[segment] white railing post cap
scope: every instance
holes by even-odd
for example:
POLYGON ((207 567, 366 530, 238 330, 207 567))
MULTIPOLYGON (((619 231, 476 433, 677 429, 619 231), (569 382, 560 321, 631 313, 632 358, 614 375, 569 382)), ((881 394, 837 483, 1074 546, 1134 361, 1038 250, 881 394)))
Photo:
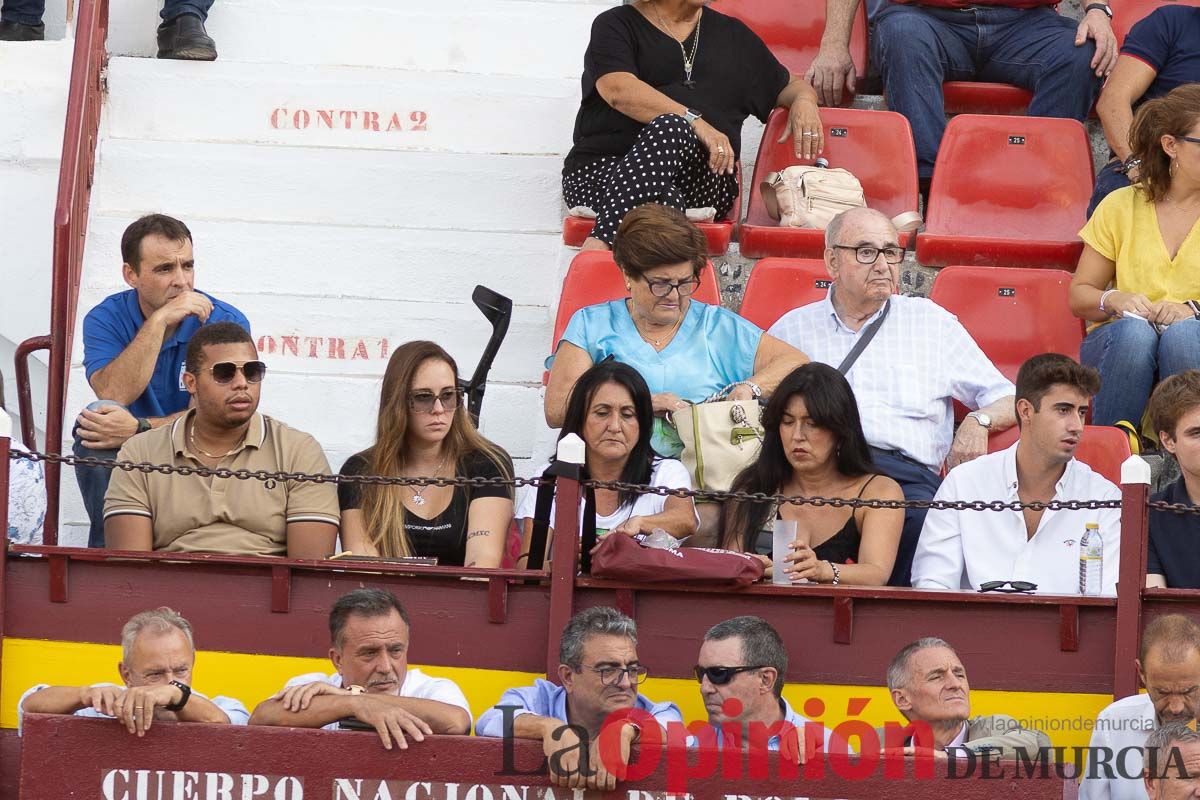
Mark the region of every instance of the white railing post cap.
POLYGON ((1151 469, 1147 461, 1136 455, 1132 455, 1123 462, 1121 469, 1121 484, 1142 484, 1149 485, 1151 481, 1151 469))
POLYGON ((586 450, 584 441, 577 434, 571 433, 565 436, 558 442, 556 458, 558 462, 580 465, 585 464, 585 454, 586 450))

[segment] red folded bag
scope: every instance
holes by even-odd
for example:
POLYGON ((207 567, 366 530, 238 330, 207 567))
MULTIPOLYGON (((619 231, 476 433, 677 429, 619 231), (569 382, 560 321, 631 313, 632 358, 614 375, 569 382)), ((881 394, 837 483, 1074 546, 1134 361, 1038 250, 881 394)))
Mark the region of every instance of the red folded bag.
POLYGON ((712 585, 733 586, 748 586, 759 580, 764 572, 764 564, 753 555, 734 551, 703 548, 683 548, 672 550, 643 547, 628 535, 614 533, 606 535, 592 556, 591 573, 593 577, 643 583, 672 582, 700 582, 712 585))

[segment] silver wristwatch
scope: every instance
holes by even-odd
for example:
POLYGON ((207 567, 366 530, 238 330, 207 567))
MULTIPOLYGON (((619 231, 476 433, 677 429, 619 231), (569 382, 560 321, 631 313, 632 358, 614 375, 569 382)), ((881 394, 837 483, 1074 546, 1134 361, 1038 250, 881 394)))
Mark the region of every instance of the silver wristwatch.
POLYGON ((985 429, 990 431, 992 427, 992 420, 989 414, 979 411, 974 411, 967 414, 965 417, 974 419, 977 423, 985 429))

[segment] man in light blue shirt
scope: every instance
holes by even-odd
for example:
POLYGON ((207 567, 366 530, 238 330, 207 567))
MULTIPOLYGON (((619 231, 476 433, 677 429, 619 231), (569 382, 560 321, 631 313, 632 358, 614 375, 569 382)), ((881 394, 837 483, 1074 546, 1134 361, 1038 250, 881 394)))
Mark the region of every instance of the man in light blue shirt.
MULTIPOLYGON (((768 622, 756 616, 740 616, 717 624, 706 633, 697 659, 696 674, 713 734, 689 739, 691 746, 736 747, 777 751, 799 763, 805 763, 810 756, 830 752, 832 737, 828 729, 796 713, 782 696, 788 662, 787 651, 779 634, 768 622), (726 732, 731 735, 732 742, 725 742, 726 732)), ((843 754, 853 751, 841 745, 836 751, 843 754)))
POLYGON ((670 722, 683 722, 679 708, 673 703, 655 703, 636 691, 648 672, 637 657, 636 623, 614 608, 596 607, 577 613, 565 627, 560 642, 559 686, 538 678, 533 686, 508 689, 496 705, 478 719, 476 734, 480 736, 533 739, 543 741, 547 754, 557 751, 561 756, 549 758, 551 780, 557 785, 568 786, 576 773, 585 775, 588 789, 613 790, 617 780, 600 756, 598 742, 601 729, 610 724, 621 725, 620 756, 627 765, 631 746, 641 734, 635 718, 648 714, 664 727, 670 722), (627 716, 634 708, 644 713, 627 716))
POLYGON ((171 721, 245 725, 249 715, 242 703, 232 698, 218 696, 210 699, 191 688, 195 655, 192 627, 188 621, 170 608, 162 607, 137 614, 128 621, 122 630, 122 660, 117 667, 125 686, 108 683, 99 683, 86 686, 54 686, 39 684, 27 690, 18 702, 18 730, 26 713, 61 714, 99 718, 115 718, 132 734, 142 737, 155 721, 171 721))

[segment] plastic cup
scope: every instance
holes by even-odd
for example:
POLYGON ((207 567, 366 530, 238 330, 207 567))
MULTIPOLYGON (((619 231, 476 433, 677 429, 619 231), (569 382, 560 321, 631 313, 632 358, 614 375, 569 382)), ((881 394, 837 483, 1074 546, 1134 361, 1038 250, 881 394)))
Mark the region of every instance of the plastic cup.
POLYGON ((784 558, 792 552, 790 544, 798 537, 798 522, 794 520, 788 520, 776 519, 774 523, 772 546, 772 555, 773 565, 772 584, 777 585, 791 585, 790 576, 783 571, 786 564, 784 558))

